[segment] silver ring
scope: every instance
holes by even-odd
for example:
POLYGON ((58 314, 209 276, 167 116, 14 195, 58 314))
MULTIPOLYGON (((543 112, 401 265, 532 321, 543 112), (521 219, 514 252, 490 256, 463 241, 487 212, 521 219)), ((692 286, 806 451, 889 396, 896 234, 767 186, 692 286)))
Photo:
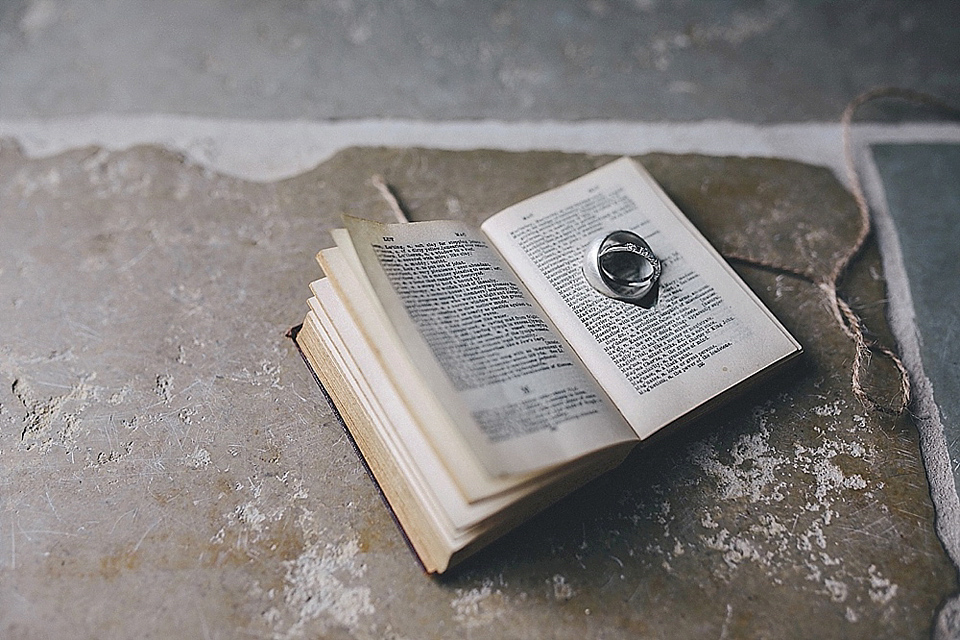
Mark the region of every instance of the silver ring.
POLYGON ((630 231, 620 230, 595 238, 588 246, 583 263, 584 276, 591 286, 604 295, 619 300, 630 302, 640 302, 654 289, 662 273, 662 264, 647 242, 640 236, 630 231))

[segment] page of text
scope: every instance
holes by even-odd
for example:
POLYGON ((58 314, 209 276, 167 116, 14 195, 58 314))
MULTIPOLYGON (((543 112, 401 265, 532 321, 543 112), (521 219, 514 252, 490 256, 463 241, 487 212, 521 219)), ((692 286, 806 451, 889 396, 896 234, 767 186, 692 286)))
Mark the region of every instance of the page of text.
POLYGON ((589 452, 636 437, 555 331, 546 322, 507 266, 477 231, 459 223, 445 221, 389 225, 351 219, 347 225, 354 248, 370 282, 408 352, 485 467, 494 475, 523 473, 571 461, 589 452))
POLYGON ((553 191, 516 205, 485 222, 483 229, 520 276, 640 436, 646 436, 746 378, 797 350, 798 346, 647 175, 626 158, 553 191), (581 264, 591 239, 619 229, 634 231, 646 240, 662 262, 663 268, 655 305, 648 308, 608 298, 593 289, 584 278, 581 264))

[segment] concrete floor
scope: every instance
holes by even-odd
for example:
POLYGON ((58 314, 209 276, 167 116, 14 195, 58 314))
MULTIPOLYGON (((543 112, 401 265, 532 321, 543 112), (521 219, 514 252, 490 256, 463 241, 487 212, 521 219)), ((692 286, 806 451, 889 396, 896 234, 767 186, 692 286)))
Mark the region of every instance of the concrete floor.
MULTIPOLYGON (((957 589, 955 568, 938 540, 915 424, 865 413, 848 395, 844 340, 827 319, 794 315, 790 303, 814 294, 768 274, 748 273, 752 285, 803 335, 814 360, 801 376, 714 419, 651 455, 634 456, 624 468, 548 513, 449 578, 437 581, 419 574, 333 414, 281 333, 302 317, 307 282, 319 274, 311 258, 342 210, 378 207, 376 192, 362 187, 372 168, 384 168, 422 217, 451 216, 450 194, 468 214, 495 210, 510 195, 539 184, 529 173, 572 171, 596 161, 584 158, 349 151, 284 181, 257 183, 213 172, 231 122, 295 136, 318 123, 364 119, 365 142, 397 129, 394 120, 536 122, 541 147, 582 119, 681 123, 665 135, 675 146, 702 120, 769 124, 835 122, 849 98, 878 83, 911 87, 960 103, 960 4, 953 2, 509 2, 482 4, 449 0, 177 3, 27 0, 0 3, 0 128, 18 139, 0 148, 0 637, 354 637, 923 637, 932 633, 941 607, 957 589), (88 127, 87 114, 103 129, 143 126, 141 141, 163 144, 179 126, 209 151, 197 166, 158 146, 112 152, 84 147, 41 160, 21 154, 49 131, 88 127), (173 116, 160 136, 151 114, 173 116), (302 130, 276 121, 308 120, 302 130)), ((784 203, 728 197, 736 183, 703 202, 702 175, 730 176, 787 191, 795 221, 840 225, 830 239, 842 242, 851 205, 828 174, 793 164, 656 156, 659 176, 721 243, 744 239, 721 223, 752 205, 758 213, 784 203)), ((885 335, 880 258, 873 246, 846 290, 876 332, 885 335)), ((863 117, 927 117, 887 104, 864 109, 863 117)), ((939 619, 941 638, 960 634, 960 617, 948 606, 939 619)), ((796 157, 803 141, 782 138, 767 151, 796 157)), ((255 141, 242 150, 267 175, 255 141)), ((483 139, 479 122, 457 146, 483 139)))
POLYGON ((718 2, 647 0, 603 0, 476 3, 469 0, 405 0, 388 4, 369 0, 337 0, 269 2, 212 0, 156 4, 147 0, 96 2, 89 0, 9 0, 0 4, 0 118, 48 117, 92 113, 178 113, 224 118, 297 119, 409 118, 427 120, 490 118, 508 120, 573 120, 589 118, 661 121, 724 119, 751 122, 834 120, 851 97, 877 84, 904 86, 960 101, 960 47, 956 47, 960 8, 956 2, 837 1, 833 2, 729 0, 718 2))

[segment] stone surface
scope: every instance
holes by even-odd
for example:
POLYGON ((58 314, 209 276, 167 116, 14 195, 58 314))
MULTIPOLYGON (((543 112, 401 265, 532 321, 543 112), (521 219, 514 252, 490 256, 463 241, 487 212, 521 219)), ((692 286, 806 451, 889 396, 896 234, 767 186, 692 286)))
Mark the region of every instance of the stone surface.
POLYGON ((428 120, 444 119, 567 120, 587 118, 656 121, 727 119, 751 122, 835 120, 852 97, 876 85, 895 85, 931 92, 956 102, 960 97, 960 50, 957 32, 960 8, 954 0, 907 2, 892 0, 766 1, 625 0, 472 2, 468 0, 325 0, 269 2, 222 0, 173 4, 139 0, 109 3, 109 11, 91 0, 9 0, 0 4, 0 118, 40 118, 89 113, 180 113, 225 118, 280 119, 405 118, 428 120))
MULTIPOLYGON (((344 151, 309 173, 266 185, 220 176, 153 146, 109 154, 92 148, 29 161, 8 143, 0 148, 0 611, 2 637, 394 637, 550 638, 611 637, 926 637, 939 603, 957 589, 955 573, 933 533, 932 512, 911 419, 867 411, 853 399, 849 380, 852 345, 836 326, 818 289, 803 280, 743 265, 737 267, 808 351, 799 367, 627 462, 438 580, 423 576, 329 407, 284 332, 303 318, 308 281, 320 275, 313 258, 342 212, 389 219, 385 203, 366 180, 377 172, 392 184, 415 219, 457 217, 478 221, 512 202, 579 175, 608 159, 556 154, 369 149, 344 151)), ((856 212, 851 200, 826 170, 782 161, 655 155, 640 159, 719 248, 818 271, 853 239, 856 212)), ((871 244, 843 286, 880 340, 888 340, 883 315, 884 286, 877 252, 871 244)), ((896 378, 880 357, 871 364, 870 393, 883 400, 894 396, 896 378)))
POLYGON ((940 411, 955 480, 960 480, 960 332, 957 327, 960 316, 960 263, 960 218, 956 214, 960 209, 960 187, 956 181, 960 171, 960 145, 940 144, 918 144, 914 145, 875 145, 873 155, 883 181, 888 207, 895 223, 916 310, 916 323, 920 335, 932 338, 921 342, 924 370, 930 379, 940 411))

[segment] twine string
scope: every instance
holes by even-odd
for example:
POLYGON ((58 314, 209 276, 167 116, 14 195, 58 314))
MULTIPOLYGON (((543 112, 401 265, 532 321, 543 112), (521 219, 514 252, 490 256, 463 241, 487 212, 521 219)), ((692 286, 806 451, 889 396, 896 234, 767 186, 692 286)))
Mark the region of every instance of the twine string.
MULTIPOLYGON (((855 350, 851 368, 851 384, 854 395, 864 406, 885 413, 897 415, 903 412, 909 404, 911 396, 911 384, 908 371, 902 360, 893 350, 866 336, 861 318, 839 294, 838 283, 863 248, 872 231, 869 207, 856 166, 852 141, 852 124, 855 113, 865 103, 882 98, 895 98, 959 114, 958 110, 951 105, 933 96, 921 92, 893 87, 879 87, 860 94, 848 103, 841 117, 842 142, 846 173, 857 208, 859 219, 859 228, 855 240, 835 262, 829 274, 825 276, 817 275, 812 268, 801 269, 732 252, 721 252, 726 259, 796 277, 816 285, 821 290, 836 321, 843 331, 854 343, 855 350), (899 377, 899 397, 892 407, 875 400, 864 388, 862 378, 873 352, 886 357, 897 370, 899 377)), ((371 178, 372 185, 380 192, 399 222, 406 222, 410 219, 393 190, 378 174, 371 178)))
POLYGON ((370 182, 378 191, 387 203, 397 222, 402 223, 410 222, 410 218, 404 208, 401 204, 398 197, 391 186, 386 183, 381 175, 375 174, 370 178, 370 182))
POLYGON ((957 109, 934 96, 922 92, 894 87, 877 87, 858 95, 846 106, 841 119, 842 141, 846 173, 859 215, 860 227, 856 240, 835 264, 827 280, 818 284, 824 290, 833 311, 845 333, 855 342, 855 352, 852 366, 851 381, 854 393, 863 405, 888 413, 899 414, 909 405, 911 396, 911 384, 909 373, 900 357, 892 350, 874 340, 868 340, 865 336, 861 319, 845 300, 838 295, 836 284, 862 249, 872 231, 869 207, 857 169, 852 139, 852 123, 857 110, 866 103, 880 98, 894 98, 956 113, 957 109), (869 360, 871 352, 876 352, 886 357, 897 369, 900 380, 899 399, 892 408, 875 401, 863 388, 861 377, 869 360))
POLYGON ((859 216, 859 228, 855 240, 835 262, 829 274, 825 277, 816 275, 812 269, 798 269, 771 261, 749 257, 733 252, 722 252, 725 258, 800 278, 815 285, 821 290, 836 321, 843 331, 854 343, 854 355, 851 367, 851 384, 854 395, 863 405, 880 412, 898 415, 906 409, 911 400, 911 383, 908 370, 901 359, 892 349, 866 337, 861 318, 839 294, 838 283, 863 248, 872 231, 869 207, 856 166, 852 140, 852 124, 855 113, 864 103, 883 98, 895 98, 955 113, 960 113, 951 105, 933 96, 921 92, 893 87, 879 87, 860 94, 848 103, 841 117, 841 127, 845 169, 859 216), (873 351, 887 358, 896 368, 899 378, 899 391, 897 400, 892 407, 875 400, 864 388, 863 377, 873 351))

